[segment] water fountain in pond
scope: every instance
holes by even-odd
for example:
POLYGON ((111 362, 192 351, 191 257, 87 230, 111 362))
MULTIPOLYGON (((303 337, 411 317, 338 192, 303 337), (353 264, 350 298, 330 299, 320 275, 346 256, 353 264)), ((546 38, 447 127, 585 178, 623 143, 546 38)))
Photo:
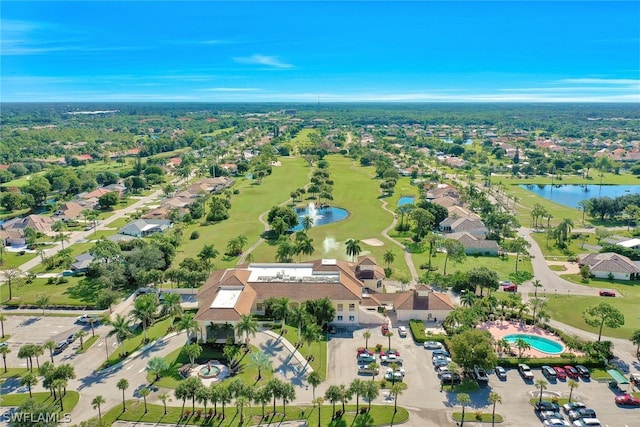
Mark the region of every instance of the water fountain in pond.
POLYGON ((299 207, 295 209, 298 219, 298 225, 289 230, 294 232, 303 230, 303 219, 307 216, 313 220, 313 227, 324 225, 336 222, 347 218, 349 214, 346 210, 341 208, 325 205, 323 204, 319 209, 314 202, 310 202, 307 207, 299 207))
POLYGON ((208 380, 212 382, 220 381, 226 378, 231 374, 228 367, 217 360, 212 360, 204 364, 199 366, 195 368, 192 372, 193 376, 197 375, 199 377, 203 380, 208 380))

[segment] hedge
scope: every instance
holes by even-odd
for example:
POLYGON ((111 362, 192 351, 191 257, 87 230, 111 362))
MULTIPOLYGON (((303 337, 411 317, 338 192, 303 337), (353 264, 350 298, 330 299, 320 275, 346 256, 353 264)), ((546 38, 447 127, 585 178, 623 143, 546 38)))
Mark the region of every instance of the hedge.
POLYGON ((539 368, 545 365, 553 366, 578 365, 582 365, 588 367, 603 367, 604 365, 603 361, 586 357, 554 357, 532 358, 521 358, 512 357, 499 359, 498 364, 504 367, 508 367, 517 368, 517 365, 523 363, 528 365, 532 368, 539 368))
POLYGON ((426 335, 425 330, 425 326, 423 320, 411 319, 409 323, 410 328, 414 341, 419 344, 422 344, 427 341, 435 341, 445 343, 446 339, 448 338, 447 335, 441 334, 426 335))

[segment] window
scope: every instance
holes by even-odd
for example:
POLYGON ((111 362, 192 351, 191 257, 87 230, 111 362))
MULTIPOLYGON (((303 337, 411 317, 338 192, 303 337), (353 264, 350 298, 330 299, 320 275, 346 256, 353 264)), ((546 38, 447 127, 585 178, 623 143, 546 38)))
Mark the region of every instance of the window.
POLYGON ((263 303, 257 303, 256 307, 256 311, 262 312, 263 310, 264 312, 264 307, 263 303))
POLYGON ((349 321, 355 321, 355 316, 349 316, 349 321))
POLYGON ((355 304, 349 304, 349 311, 355 311, 355 304))
POLYGON ((343 310, 343 305, 344 304, 340 303, 338 304, 337 305, 337 311, 342 312, 343 310))
POLYGON ((338 321, 342 321, 343 320, 343 316, 342 315, 338 315, 337 318, 338 321))

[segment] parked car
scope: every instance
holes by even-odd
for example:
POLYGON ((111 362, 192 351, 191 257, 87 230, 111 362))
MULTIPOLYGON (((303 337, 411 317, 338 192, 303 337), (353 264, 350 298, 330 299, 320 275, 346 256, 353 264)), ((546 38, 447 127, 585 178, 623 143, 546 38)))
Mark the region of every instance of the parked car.
POLYGON ((76 334, 74 333, 70 335, 69 335, 66 340, 68 344, 69 344, 73 343, 76 339, 76 334))
POLYGON ((632 384, 638 388, 640 388, 640 374, 638 373, 631 373, 629 379, 632 384))
POLYGON ((359 365, 364 364, 368 364, 374 362, 376 362, 376 357, 373 355, 366 353, 364 353, 357 356, 357 361, 359 365))
POLYGON ((508 280, 504 280, 499 282, 500 286, 508 286, 513 285, 513 282, 512 282, 508 280))
POLYGON ((440 354, 432 357, 432 361, 435 365, 435 362, 441 360, 447 363, 447 364, 451 363, 451 358, 441 354, 440 354))
POLYGON ((541 367, 541 370, 544 376, 551 379, 556 379, 557 377, 556 371, 550 366, 546 365, 545 365, 541 367))
POLYGON ((8 347, 8 343, 6 342, 0 342, 0 348, 7 347, 8 347))
POLYGON ((567 378, 567 376, 566 372, 563 368, 558 366, 554 366, 553 368, 555 371, 558 379, 562 379, 563 380, 567 378))
POLYGON ((497 377, 501 380, 506 380, 507 378, 507 373, 506 369, 501 366, 496 366, 495 369, 495 373, 497 377))
POLYGON ((442 343, 434 341, 428 341, 424 342, 424 348, 427 349, 442 349, 443 346, 442 343))
POLYGON ((93 323, 91 322, 96 323, 100 320, 100 316, 96 314, 86 314, 77 317, 76 320, 77 323, 86 324, 93 323))
POLYGON ((398 329, 398 333, 399 337, 403 337, 403 338, 407 336, 407 330, 405 326, 399 326, 398 329))
POLYGON ((580 375, 576 368, 570 365, 565 365, 564 368, 565 372, 569 378, 577 379, 580 375))
POLYGON ((359 347, 357 350, 357 354, 359 355, 364 354, 368 354, 372 356, 375 354, 370 350, 367 349, 363 347, 359 347))
POLYGON ((563 409, 566 415, 570 412, 570 411, 582 408, 586 408, 586 406, 584 403, 575 401, 577 402, 571 402, 564 405, 563 404, 563 409))
POLYGON ((69 345, 67 341, 61 341, 57 343, 53 351, 53 354, 58 354, 65 350, 68 346, 69 345))
POLYGON ((596 418, 596 413, 593 409, 589 408, 579 408, 569 412, 568 416, 572 421, 584 418, 596 418))
POLYGON ((529 366, 525 364, 518 364, 518 370, 523 378, 523 379, 528 380, 532 380, 534 379, 534 375, 529 366))
POLYGON ((145 287, 141 287, 143 288, 138 288, 134 293, 134 298, 136 298, 142 295, 151 294, 158 294, 158 290, 157 290, 153 288, 145 287))
POLYGON ((576 420, 572 423, 574 427, 601 427, 601 425, 600 421, 596 418, 586 418, 582 419, 576 420))
POLYGON ((566 420, 562 419, 558 419, 550 418, 552 419, 547 419, 543 421, 543 425, 546 427, 570 427, 571 425, 566 420))
POLYGON ((381 360, 381 364, 387 364, 396 363, 401 365, 403 363, 403 359, 397 355, 392 353, 393 354, 389 354, 381 355, 380 360, 381 360))
POLYGON ((461 376, 456 373, 448 372, 441 375, 440 380, 441 384, 446 385, 453 385, 460 384, 461 382, 461 376))
POLYGON ((600 290, 599 293, 600 296, 609 297, 615 297, 616 295, 617 294, 613 291, 607 290, 600 290))
POLYGON ((450 357, 450 353, 446 350, 442 349, 437 349, 432 352, 432 357, 438 355, 442 355, 446 357, 450 357))
POLYGON ((447 366, 452 362, 443 356, 432 359, 434 360, 433 361, 433 364, 436 368, 439 367, 447 366))
POLYGON ((504 292, 516 292, 517 290, 517 285, 513 284, 503 287, 504 292))
POLYGON ((615 403, 619 405, 621 405, 640 406, 640 399, 634 396, 627 394, 623 394, 615 397, 615 403))
POLYGON ((381 351, 380 354, 381 357, 387 355, 394 355, 399 357, 400 356, 400 352, 394 349, 392 349, 385 351, 381 351))
POLYGON ((535 404, 535 410, 539 412, 547 411, 558 412, 560 406, 556 403, 547 401, 537 401, 535 404))
POLYGON ((393 369, 389 368, 388 368, 384 376, 384 378, 388 381, 402 381, 405 375, 405 370, 401 368, 394 371, 393 369))
POLYGON ((376 375, 380 372, 378 368, 372 369, 367 365, 360 365, 358 369, 358 375, 376 375))
POLYGON ((564 419, 563 415, 557 411, 540 411, 539 416, 542 420, 553 419, 564 419))
POLYGON ((579 373, 582 378, 590 378, 590 371, 585 366, 581 365, 576 365, 575 367, 576 369, 579 373))
POLYGON ((475 379, 477 382, 488 383, 489 381, 488 374, 487 376, 486 370, 480 367, 476 366, 475 368, 474 366, 474 375, 475 379))
POLYGON ((381 332, 383 336, 385 336, 389 333, 389 329, 388 325, 382 325, 381 328, 381 332))
POLYGON ((448 366, 440 366, 442 367, 437 367, 436 370, 437 376, 440 378, 443 374, 448 373, 450 373, 449 368, 448 366))

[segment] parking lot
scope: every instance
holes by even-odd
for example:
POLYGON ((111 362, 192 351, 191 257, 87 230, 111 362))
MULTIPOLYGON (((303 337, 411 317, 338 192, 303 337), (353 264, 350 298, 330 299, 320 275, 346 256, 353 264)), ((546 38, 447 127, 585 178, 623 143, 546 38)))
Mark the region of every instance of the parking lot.
MULTIPOLYGON (((391 346, 400 352, 406 374, 404 381, 407 385, 407 389, 398 399, 399 405, 403 405, 411 411, 410 426, 432 426, 455 425, 451 418, 451 413, 461 409, 456 400, 456 394, 440 390, 440 383, 431 361, 432 351, 415 344, 410 334, 405 338, 398 337, 397 328, 392 328, 391 346)), ((502 403, 497 405, 496 411, 506 419, 500 426, 528 426, 535 427, 543 425, 528 400, 537 396, 535 381, 542 379, 548 382, 545 397, 554 395, 567 397, 570 391, 566 380, 551 381, 543 376, 540 369, 533 369, 534 375, 533 381, 525 382, 516 369, 507 369, 507 380, 500 381, 493 372, 489 373, 489 384, 478 391, 470 394, 472 401, 466 411, 474 412, 479 409, 486 413, 491 413, 491 407, 488 402, 489 392, 496 391, 502 398, 502 403)), ((579 400, 595 410, 603 426, 616 427, 640 427, 640 407, 618 407, 614 401, 615 394, 609 387, 607 382, 601 382, 578 379, 579 386, 573 391, 573 401, 579 400)), ((353 338, 343 338, 337 334, 332 336, 329 345, 329 367, 327 384, 348 384, 355 378, 370 379, 370 376, 358 376, 357 372, 356 351, 358 347, 364 347, 365 341, 362 335, 365 329, 361 329, 353 331, 353 338)), ((387 349, 389 339, 383 336, 379 327, 370 329, 369 348, 381 343, 383 351, 387 349)), ((392 405, 393 401, 385 401, 382 389, 381 394, 375 403, 386 403, 392 405)), ((387 366, 381 366, 377 380, 382 378, 387 366)), ((468 422, 464 425, 476 425, 468 422)))

